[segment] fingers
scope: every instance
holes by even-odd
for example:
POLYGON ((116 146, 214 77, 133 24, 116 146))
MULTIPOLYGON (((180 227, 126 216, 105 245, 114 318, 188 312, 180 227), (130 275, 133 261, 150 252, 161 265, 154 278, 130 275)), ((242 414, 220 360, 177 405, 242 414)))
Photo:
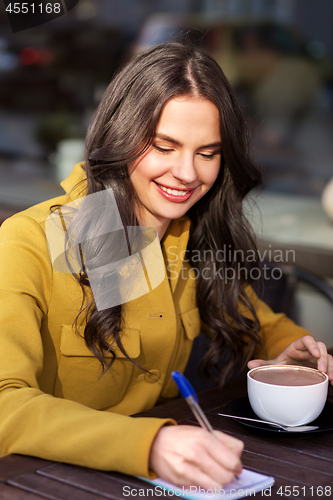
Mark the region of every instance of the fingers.
POLYGON ((247 367, 250 369, 256 368, 257 367, 266 365, 274 363, 272 362, 274 361, 270 361, 259 359, 254 359, 256 360, 252 360, 247 363, 247 367))
POLYGON ((327 373, 329 379, 332 385, 333 385, 333 359, 331 355, 327 352, 327 349, 325 344, 321 342, 317 342, 317 349, 319 353, 319 356, 317 362, 317 366, 318 370, 322 372, 327 373))
POLYGON ((213 458, 220 464, 227 469, 234 473, 234 475, 240 473, 242 469, 242 465, 240 457, 244 448, 244 443, 239 440, 219 431, 214 431, 213 435, 211 436, 210 443, 207 443, 208 447, 208 451, 213 458), (215 445, 217 440, 220 442, 220 446, 215 445))
POLYGON ((309 335, 307 335, 290 344, 275 360, 261 360, 261 359, 249 361, 247 366, 250 369, 260 366, 274 364, 297 364, 306 366, 310 366, 317 369, 322 372, 327 373, 329 380, 333 386, 333 358, 327 351, 326 345, 322 342, 316 342, 314 338, 309 335))
POLYGON ((319 341, 317 343, 314 338, 309 336, 306 336, 301 339, 303 343, 303 351, 309 350, 307 351, 315 358, 314 361, 315 366, 318 370, 327 374, 331 384, 333 385, 333 359, 331 355, 327 352, 327 348, 325 344, 319 341))
POLYGON ((227 446, 223 441, 216 436, 223 433, 216 431, 212 435, 203 430, 205 443, 196 442, 199 446, 188 449, 186 459, 183 463, 183 467, 178 469, 182 476, 187 478, 186 486, 200 486, 207 489, 214 488, 220 488, 224 485, 230 483, 234 478, 236 474, 240 474, 242 470, 242 464, 240 458, 241 451, 244 445, 239 446, 235 444, 233 448, 237 448, 237 454, 231 449, 232 445, 229 441, 227 446))
POLYGON ((241 457, 244 447, 244 443, 243 442, 224 433, 219 431, 214 431, 214 438, 220 441, 223 446, 216 446, 214 442, 212 442, 212 447, 209 448, 209 451, 216 463, 221 464, 224 469, 232 473, 233 477, 240 474, 242 470, 242 466, 241 457))
POLYGON ((317 362, 317 366, 318 370, 319 370, 326 373, 328 368, 328 356, 327 350, 325 344, 321 342, 317 342, 317 350, 319 353, 318 361, 317 362))
POLYGON ((333 385, 333 359, 332 355, 328 355, 328 367, 327 374, 331 384, 333 385))
POLYGON ((184 425, 163 427, 158 433, 151 449, 150 460, 150 467, 161 477, 165 480, 180 486, 200 486, 207 489, 214 488, 221 488, 232 481, 235 475, 242 471, 241 455, 243 448, 243 443, 237 439, 217 431, 210 433, 204 429, 184 425))
POLYGON ((231 436, 220 431, 215 430, 214 433, 215 437, 218 439, 226 446, 240 457, 244 448, 244 443, 240 440, 231 436))
POLYGON ((304 352, 308 351, 311 355, 319 360, 324 350, 327 352, 325 344, 324 344, 320 342, 316 342, 314 338, 310 336, 304 336, 295 343, 297 349, 304 352))

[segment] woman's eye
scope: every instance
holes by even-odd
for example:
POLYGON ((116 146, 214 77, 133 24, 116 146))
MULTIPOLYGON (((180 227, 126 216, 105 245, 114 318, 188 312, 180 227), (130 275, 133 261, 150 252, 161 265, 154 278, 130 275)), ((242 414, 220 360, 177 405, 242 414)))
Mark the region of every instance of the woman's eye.
POLYGON ((200 153, 200 156, 204 158, 205 159, 213 159, 214 155, 215 157, 217 153, 206 154, 204 153, 200 153))
POLYGON ((165 148, 159 147, 161 146, 154 145, 154 148, 158 151, 164 153, 168 153, 172 151, 172 149, 165 148))

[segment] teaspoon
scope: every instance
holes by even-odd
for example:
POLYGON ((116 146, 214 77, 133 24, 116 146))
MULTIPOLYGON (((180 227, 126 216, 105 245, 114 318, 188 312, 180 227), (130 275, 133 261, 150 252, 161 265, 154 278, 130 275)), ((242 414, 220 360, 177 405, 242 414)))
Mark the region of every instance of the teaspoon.
POLYGON ((319 428, 319 426, 304 425, 298 426, 292 427, 294 426, 286 426, 275 423, 262 420, 243 417, 226 414, 224 414, 218 413, 219 416, 227 417, 237 419, 255 422, 259 423, 263 423, 283 430, 289 432, 305 432, 315 430, 319 428))

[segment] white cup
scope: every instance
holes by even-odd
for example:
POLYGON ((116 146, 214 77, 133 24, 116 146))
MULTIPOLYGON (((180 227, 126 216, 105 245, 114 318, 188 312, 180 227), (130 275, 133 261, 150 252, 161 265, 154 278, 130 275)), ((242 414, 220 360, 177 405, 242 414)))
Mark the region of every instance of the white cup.
POLYGON ((268 365, 250 370, 247 375, 247 384, 249 401, 253 410, 260 419, 288 426, 297 426, 306 424, 313 421, 319 416, 323 409, 327 398, 328 386, 328 376, 318 370, 302 366, 286 365, 268 365), (308 380, 309 385, 301 385, 304 381, 304 377, 318 378, 319 383, 312 382, 308 380), (286 382, 286 378, 290 379, 291 376, 299 380, 294 381, 288 380, 287 384, 291 383, 294 385, 278 385, 286 382), (253 376, 261 378, 270 377, 269 381, 262 381, 256 380, 253 376))

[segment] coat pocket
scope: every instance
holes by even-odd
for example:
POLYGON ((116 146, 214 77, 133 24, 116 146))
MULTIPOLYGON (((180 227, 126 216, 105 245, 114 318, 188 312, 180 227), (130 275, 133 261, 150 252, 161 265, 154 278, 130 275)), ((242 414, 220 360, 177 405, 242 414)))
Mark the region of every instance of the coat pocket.
MULTIPOLYGON (((134 365, 120 350, 116 344, 112 350, 116 356, 110 368, 103 374, 102 365, 88 348, 83 337, 83 329, 79 328, 77 333, 71 325, 62 325, 60 348, 60 355, 55 395, 76 401, 96 409, 104 409, 112 407, 122 401, 131 382, 134 365)), ((124 348, 129 357, 134 360, 140 355, 140 330, 129 328, 125 328, 121 337, 124 348)), ((111 361, 112 354, 107 354, 107 361, 111 361)))
MULTIPOLYGON (((83 337, 84 332, 84 328, 79 328, 77 333, 72 325, 62 325, 60 349, 61 354, 68 357, 74 356, 83 357, 94 357, 93 353, 88 348, 83 337)), ((131 328, 125 328, 121 335, 121 339, 124 349, 131 359, 137 358, 140 354, 140 330, 131 328)), ((125 354, 120 350, 116 343, 115 343, 111 350, 116 354, 116 358, 126 358, 125 354)), ((112 354, 108 353, 106 358, 111 358, 112 354)))

